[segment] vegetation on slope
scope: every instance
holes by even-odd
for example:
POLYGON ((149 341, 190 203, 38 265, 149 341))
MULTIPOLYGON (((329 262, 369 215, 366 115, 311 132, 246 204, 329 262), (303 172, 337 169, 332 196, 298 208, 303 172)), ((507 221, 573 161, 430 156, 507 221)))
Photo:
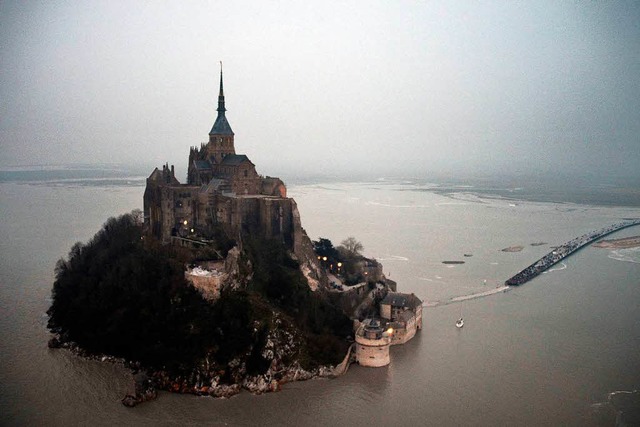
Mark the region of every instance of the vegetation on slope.
POLYGON ((61 259, 56 266, 52 305, 49 310, 49 328, 60 335, 63 341, 73 341, 89 352, 108 354, 140 362, 146 366, 177 372, 187 371, 204 359, 223 367, 234 358, 245 359, 248 373, 259 374, 268 370, 268 361, 261 356, 270 329, 275 327, 272 318, 274 310, 282 313, 287 325, 296 325, 306 342, 299 354, 303 366, 310 367, 320 364, 339 362, 346 350, 345 336, 350 335, 350 322, 341 312, 310 291, 298 268, 281 243, 246 238, 245 251, 251 266, 248 272, 252 278, 244 290, 225 290, 214 304, 207 302, 184 279, 184 265, 202 255, 180 248, 161 245, 155 240, 143 235, 139 214, 132 213, 108 220, 100 231, 86 244, 77 243, 72 247, 67 260, 61 259))
POLYGON ((348 317, 319 294, 311 292, 307 283, 299 268, 299 263, 291 258, 281 242, 273 240, 256 239, 247 237, 245 241, 245 250, 253 268, 253 276, 249 284, 248 289, 266 297, 268 301, 288 315, 302 331, 307 341, 307 357, 302 360, 309 367, 319 364, 337 364, 343 358, 348 346, 345 340, 352 332, 352 323, 348 317))
POLYGON ((372 262, 374 260, 368 260, 360 254, 363 249, 363 245, 353 237, 349 237, 342 241, 340 246, 336 248, 330 240, 325 238, 320 238, 316 241, 312 241, 314 251, 318 256, 324 268, 332 273, 342 276, 346 285, 353 285, 365 281, 365 277, 362 268, 365 261, 372 262))

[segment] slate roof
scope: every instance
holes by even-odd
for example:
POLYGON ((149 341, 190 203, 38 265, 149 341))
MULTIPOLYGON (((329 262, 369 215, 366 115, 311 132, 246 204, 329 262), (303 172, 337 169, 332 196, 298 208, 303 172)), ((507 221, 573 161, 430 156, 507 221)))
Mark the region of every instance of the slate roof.
POLYGON ((224 157, 221 163, 222 165, 231 166, 236 166, 246 161, 251 162, 245 154, 239 155, 235 154, 231 154, 224 157))
POLYGON ((422 301, 417 297, 413 294, 405 294, 401 293, 389 292, 381 303, 385 305, 390 305, 393 307, 408 308, 413 309, 421 305, 422 305, 422 301))
POLYGON ((210 170, 211 168, 211 164, 206 160, 195 160, 194 163, 196 169, 201 170, 210 170))
POLYGON ((228 181, 224 179, 214 178, 206 185, 201 188, 201 192, 207 192, 220 191, 223 187, 228 186, 228 181))
POLYGON ((209 135, 234 135, 234 134, 226 118, 224 111, 220 111, 212 128, 209 135))

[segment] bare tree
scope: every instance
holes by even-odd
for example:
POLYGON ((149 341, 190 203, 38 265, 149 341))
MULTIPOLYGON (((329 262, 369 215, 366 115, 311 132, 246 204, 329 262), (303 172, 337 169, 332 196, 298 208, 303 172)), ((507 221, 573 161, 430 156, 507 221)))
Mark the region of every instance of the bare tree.
POLYGON ((134 221, 135 225, 143 225, 144 221, 144 216, 142 210, 138 209, 135 209, 131 211, 131 216, 134 221))
POLYGON ((341 245, 349 252, 354 255, 359 255, 361 251, 363 251, 364 248, 361 242, 357 241, 354 237, 351 236, 341 242, 341 245))

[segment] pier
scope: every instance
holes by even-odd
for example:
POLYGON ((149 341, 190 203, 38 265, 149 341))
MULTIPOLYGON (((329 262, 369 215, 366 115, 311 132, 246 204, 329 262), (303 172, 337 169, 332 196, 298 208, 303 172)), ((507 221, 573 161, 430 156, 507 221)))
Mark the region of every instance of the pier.
POLYGON ((558 247, 534 263, 507 280, 504 285, 511 286, 518 286, 527 282, 580 249, 601 238, 607 235, 622 229, 633 226, 640 225, 640 218, 633 220, 627 220, 610 226, 578 237, 558 247))

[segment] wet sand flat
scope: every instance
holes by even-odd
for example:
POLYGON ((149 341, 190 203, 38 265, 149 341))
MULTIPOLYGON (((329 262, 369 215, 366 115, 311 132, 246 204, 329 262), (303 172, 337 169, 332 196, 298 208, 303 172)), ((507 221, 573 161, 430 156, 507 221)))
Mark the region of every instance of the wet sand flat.
POLYGON ((604 240, 598 242, 593 244, 592 246, 600 248, 620 249, 624 249, 638 247, 640 246, 640 236, 633 236, 635 237, 630 237, 618 239, 604 240))

